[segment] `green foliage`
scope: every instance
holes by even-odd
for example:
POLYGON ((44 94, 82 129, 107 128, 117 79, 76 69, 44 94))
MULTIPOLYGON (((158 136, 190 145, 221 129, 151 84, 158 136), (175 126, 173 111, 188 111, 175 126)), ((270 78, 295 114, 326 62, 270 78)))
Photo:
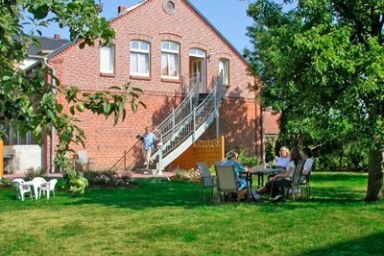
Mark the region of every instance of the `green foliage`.
POLYGON ((69 29, 71 40, 78 41, 81 49, 87 45, 91 46, 95 44, 104 45, 110 43, 114 37, 115 33, 106 20, 99 16, 100 7, 92 0, 71 1, 61 0, 50 1, 34 0, 7 1, 1 0, 0 5, 0 112, 0 138, 5 138, 4 124, 11 126, 18 127, 21 132, 32 131, 34 135, 41 139, 41 134, 55 128, 59 139, 56 163, 60 169, 65 170, 69 162, 67 158, 71 143, 78 144, 84 144, 85 135, 83 131, 77 124, 79 120, 75 117, 78 112, 90 111, 95 114, 107 117, 113 115, 115 126, 119 120, 124 121, 128 104, 132 112, 137 111, 139 105, 146 107, 139 99, 142 93, 141 89, 132 87, 128 84, 121 86, 115 86, 106 91, 102 91, 91 94, 79 92, 75 85, 71 88, 63 88, 53 72, 42 59, 42 68, 36 68, 27 72, 18 67, 21 62, 27 58, 27 49, 32 44, 38 45, 37 39, 23 33, 22 24, 28 23, 33 24, 31 34, 41 34, 39 28, 54 23, 69 29), (58 95, 64 95, 69 105, 69 113, 63 111, 64 107, 57 100, 58 95), (52 78, 53 82, 48 82, 48 78, 52 78))
POLYGON ((84 177, 89 181, 89 185, 92 186, 114 187, 123 187, 132 186, 136 185, 131 179, 129 174, 125 173, 117 173, 114 171, 104 171, 100 172, 88 171, 84 173, 84 177))
POLYGON ((245 151, 241 151, 238 158, 239 161, 242 165, 250 167, 254 167, 260 165, 260 160, 255 156, 249 156, 245 151))
MULTIPOLYGON (((281 112, 282 116, 281 122, 282 140, 289 146, 311 145, 317 148, 321 147, 328 148, 332 145, 339 147, 357 140, 365 152, 370 150, 380 156, 384 143, 384 26, 384 1, 350 1, 328 0, 317 1, 309 0, 299 1, 296 8, 286 11, 284 5, 292 1, 284 1, 280 4, 269 0, 257 0, 249 5, 248 13, 256 23, 247 30, 255 49, 245 53, 251 64, 251 70, 263 80, 261 91, 263 104, 281 112)), ((369 177, 380 181, 368 183, 382 185, 382 171, 376 168, 369 177)))
POLYGON ((82 172, 74 170, 68 169, 67 168, 66 173, 67 174, 64 178, 64 180, 63 189, 67 190, 75 195, 81 195, 85 193, 85 189, 89 186, 89 182, 88 181, 84 176, 82 172))
POLYGON ((275 157, 275 148, 272 141, 270 140, 268 140, 265 147, 265 161, 268 163, 274 161, 275 157))

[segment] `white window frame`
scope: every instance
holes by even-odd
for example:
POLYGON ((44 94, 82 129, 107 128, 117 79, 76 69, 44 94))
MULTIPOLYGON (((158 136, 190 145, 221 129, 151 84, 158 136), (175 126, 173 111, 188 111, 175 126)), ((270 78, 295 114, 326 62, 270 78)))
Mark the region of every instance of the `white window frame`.
POLYGON ((223 70, 223 85, 228 85, 230 80, 230 63, 229 59, 224 58, 220 58, 219 60, 219 76, 221 72, 223 70), (220 63, 222 63, 223 69, 222 69, 221 68, 221 64, 220 63), (227 72, 226 74, 224 73, 227 72))
POLYGON ((113 45, 106 45, 108 46, 104 46, 100 47, 100 73, 105 74, 114 74, 115 70, 115 46, 113 45), (106 69, 104 66, 104 62, 108 61, 106 62, 111 61, 111 69, 106 69), (103 52, 105 49, 109 49, 110 51, 108 56, 103 54, 103 52))
POLYGON ((161 44, 161 67, 160 73, 161 71, 161 78, 168 79, 178 80, 180 75, 180 44, 176 42, 172 41, 162 41, 161 44), (170 67, 169 62, 170 64, 170 58, 171 54, 176 54, 177 56, 177 63, 176 67, 177 71, 177 75, 176 76, 164 75, 162 73, 162 68, 163 66, 162 59, 163 54, 167 54, 168 74, 170 74, 170 67), (173 44, 177 46, 177 48, 176 50, 172 49, 171 48, 171 44, 173 44), (168 43, 168 48, 164 47, 163 48, 163 43, 168 43))
MULTIPOLYGON (((130 43, 130 75, 135 76, 148 77, 150 76, 151 68, 151 54, 150 56, 151 47, 150 43, 146 41, 138 40, 131 40, 130 43), (132 54, 140 54, 147 55, 148 63, 148 71, 146 72, 137 72, 132 70, 132 54), (140 49, 142 48, 141 45, 144 44, 148 45, 148 49, 140 49), (138 48, 133 48, 133 43, 136 42, 138 43, 138 48)), ((138 58, 136 70, 139 70, 140 63, 138 58)))

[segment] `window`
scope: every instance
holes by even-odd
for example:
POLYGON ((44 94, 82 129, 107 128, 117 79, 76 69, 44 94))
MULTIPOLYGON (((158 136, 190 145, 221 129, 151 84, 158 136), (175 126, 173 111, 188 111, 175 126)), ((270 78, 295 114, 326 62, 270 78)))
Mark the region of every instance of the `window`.
POLYGON ((224 85, 228 85, 229 83, 229 60, 227 59, 220 59, 219 62, 219 74, 222 79, 224 85))
POLYGON ((147 76, 147 78, 150 74, 150 44, 147 42, 135 40, 130 42, 130 74, 136 76, 147 76))
POLYGON ((191 56, 201 58, 205 58, 206 56, 206 55, 205 51, 197 48, 191 48, 189 51, 189 56, 191 56))
POLYGON ((179 44, 174 42, 168 41, 163 41, 161 44, 161 77, 163 78, 174 79, 178 79, 179 77, 179 44))
POLYGON ((100 48, 100 73, 111 74, 115 73, 114 72, 115 58, 115 53, 114 46, 104 46, 100 48))

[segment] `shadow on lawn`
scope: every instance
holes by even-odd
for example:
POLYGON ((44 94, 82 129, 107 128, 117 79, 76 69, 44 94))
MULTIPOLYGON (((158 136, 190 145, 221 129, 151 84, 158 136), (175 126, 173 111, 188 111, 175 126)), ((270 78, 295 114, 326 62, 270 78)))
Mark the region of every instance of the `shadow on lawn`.
MULTIPOLYGON (((69 204, 99 204, 122 207, 126 207, 134 209, 143 209, 155 207, 172 206, 180 206, 190 208, 212 205, 209 200, 201 201, 201 189, 200 184, 185 182, 169 182, 157 180, 140 180, 138 186, 133 188, 109 189, 89 189, 84 196, 77 198, 76 202, 72 202, 69 204)), ((274 204, 269 203, 268 200, 264 200, 265 203, 252 203, 254 206, 270 208, 270 206, 292 210, 306 208, 320 207, 334 205, 353 206, 364 203, 362 199, 364 195, 362 191, 354 191, 351 187, 321 188, 314 187, 313 196, 310 200, 303 199, 299 199, 294 202, 291 199, 289 202, 274 204)))
POLYGON ((379 233, 374 234, 358 239, 356 239, 345 242, 339 243, 322 248, 317 249, 313 249, 297 255, 297 256, 316 255, 360 255, 383 255, 384 249, 384 231, 379 233))

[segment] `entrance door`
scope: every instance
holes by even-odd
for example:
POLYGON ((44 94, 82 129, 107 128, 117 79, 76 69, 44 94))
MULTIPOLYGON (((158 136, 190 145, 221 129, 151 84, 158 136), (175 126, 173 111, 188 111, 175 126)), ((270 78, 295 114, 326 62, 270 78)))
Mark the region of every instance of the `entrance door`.
POLYGON ((204 59, 199 58, 195 58, 197 59, 191 60, 191 77, 192 87, 197 89, 199 93, 206 93, 207 89, 206 91, 205 74, 204 59))
POLYGON ((191 84, 192 88, 196 89, 200 93, 205 93, 207 92, 206 79, 206 65, 205 52, 199 49, 192 49, 189 51, 190 67, 190 74, 191 84))

